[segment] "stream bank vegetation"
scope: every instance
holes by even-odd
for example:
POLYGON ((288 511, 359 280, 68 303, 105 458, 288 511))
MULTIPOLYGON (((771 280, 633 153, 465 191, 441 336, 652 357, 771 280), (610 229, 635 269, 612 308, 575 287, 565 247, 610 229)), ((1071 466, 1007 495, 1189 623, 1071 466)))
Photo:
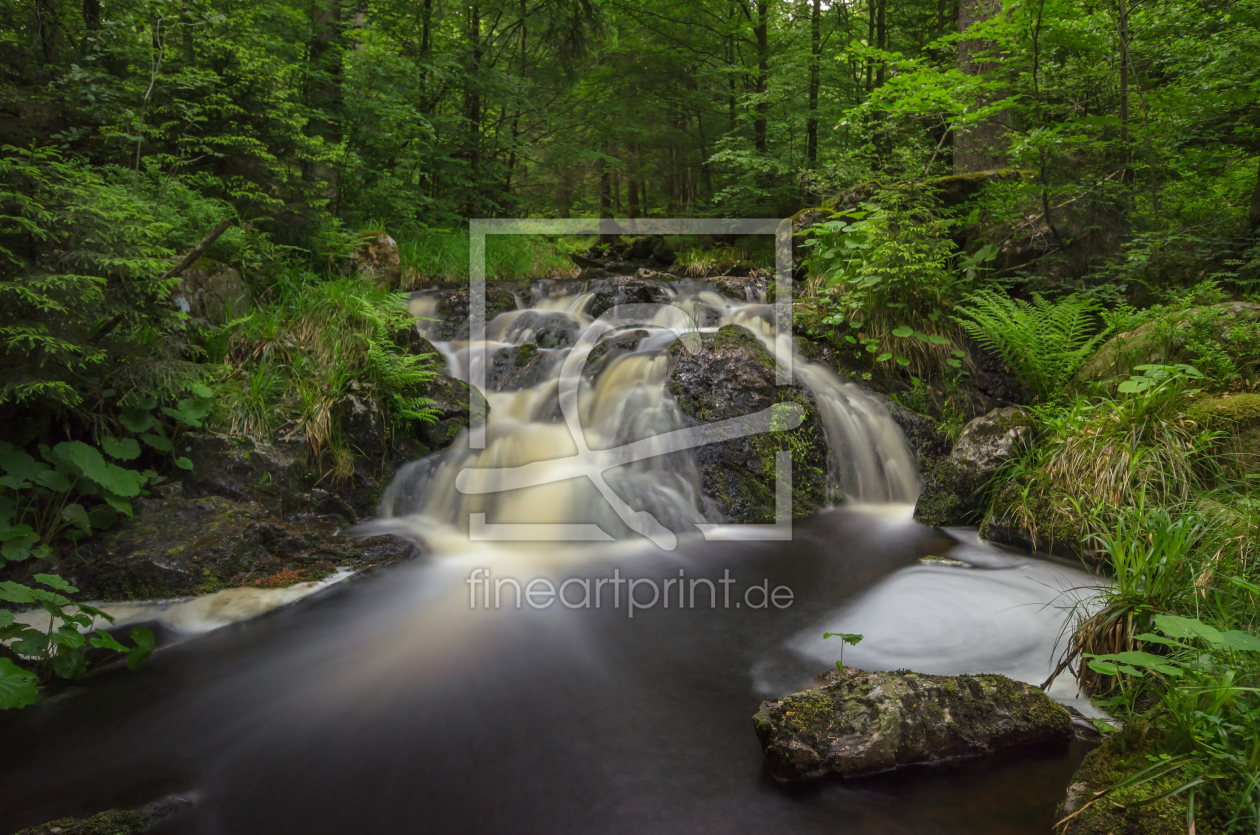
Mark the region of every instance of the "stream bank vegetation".
MULTIPOLYGON (((986 485, 983 531, 1011 530, 1031 546, 1082 555, 1115 583, 1074 622, 1063 658, 1125 727, 1106 775, 1130 805, 1167 794, 1185 828, 1254 833, 1260 825, 1257 655, 1243 636, 1257 633, 1260 407, 1260 0, 1173 0, 1159 5, 1038 2, 643 0, 312 3, 131 0, 109 5, 0 2, 0 486, 0 577, 7 606, 68 606, 73 594, 55 579, 97 532, 128 523, 136 504, 185 472, 180 440, 207 431, 242 440, 305 439, 309 465, 331 480, 350 477, 358 443, 347 402, 372 403, 391 437, 434 417, 428 395, 440 362, 411 336, 399 291, 464 280, 470 217, 794 217, 798 246, 796 324, 809 356, 927 416, 948 440, 992 407, 1024 405, 1038 432, 986 485)), ((0 708, 28 704, 36 675, 81 671, 70 631, 59 627, 0 658, 0 708)), ((569 252, 594 243, 501 236, 487 241, 487 267, 502 280, 575 275, 569 252)), ((694 278, 769 266, 765 250, 738 240, 681 245, 676 268, 694 278)), ((26 634, 6 609, 0 611, 0 641, 26 634)), ((1065 822, 1080 832, 1091 812, 1065 822)))

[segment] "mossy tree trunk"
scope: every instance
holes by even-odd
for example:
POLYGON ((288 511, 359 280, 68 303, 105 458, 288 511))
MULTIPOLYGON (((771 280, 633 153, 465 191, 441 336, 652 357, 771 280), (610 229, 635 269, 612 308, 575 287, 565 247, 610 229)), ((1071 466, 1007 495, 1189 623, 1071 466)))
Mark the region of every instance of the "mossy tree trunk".
MULTIPOLYGON (((957 174, 1002 168, 1006 166, 1007 120, 999 115, 978 124, 954 131, 954 169, 957 174)), ((991 56, 984 55, 996 47, 992 41, 981 39, 968 39, 958 41, 958 66, 965 75, 978 76, 996 70, 998 66, 991 56)), ((961 0, 959 7, 959 33, 965 33, 972 25, 988 20, 1002 11, 1002 0, 961 0)), ((1001 94, 989 96, 976 104, 981 105, 989 104, 1001 94)))

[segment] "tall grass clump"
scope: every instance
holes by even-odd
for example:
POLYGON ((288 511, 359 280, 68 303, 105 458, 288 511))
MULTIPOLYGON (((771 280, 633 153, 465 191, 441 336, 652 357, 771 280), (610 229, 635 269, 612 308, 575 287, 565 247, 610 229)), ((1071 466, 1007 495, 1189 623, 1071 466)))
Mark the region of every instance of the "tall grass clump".
POLYGON ((337 410, 347 396, 378 400, 384 409, 387 425, 395 428, 430 417, 428 402, 420 393, 435 373, 431 357, 406 354, 392 342, 398 330, 414 326, 403 297, 352 277, 327 280, 309 273, 297 273, 272 288, 274 299, 265 307, 227 325, 215 341, 222 355, 210 359, 222 362, 215 418, 216 424, 232 433, 262 438, 277 432, 283 437, 304 437, 314 457, 335 446, 342 435, 337 410))
MULTIPOLYGON (((567 252, 589 248, 591 239, 569 236, 507 235, 489 235, 486 239, 486 275, 489 280, 510 281, 531 278, 566 277, 578 271, 567 252)), ((403 237, 398 241, 406 288, 425 284, 467 282, 469 275, 469 232, 465 229, 431 230, 403 237)))

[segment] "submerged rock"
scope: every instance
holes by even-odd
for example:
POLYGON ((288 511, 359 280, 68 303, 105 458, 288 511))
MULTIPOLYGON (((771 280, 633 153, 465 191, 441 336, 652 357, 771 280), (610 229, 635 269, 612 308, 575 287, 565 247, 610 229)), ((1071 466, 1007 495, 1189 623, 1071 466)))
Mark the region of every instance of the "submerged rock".
POLYGON ((804 421, 794 430, 753 435, 700 447, 697 451, 703 491, 716 502, 717 509, 729 521, 740 523, 771 523, 775 521, 775 454, 782 449, 792 451, 792 515, 799 517, 817 511, 827 504, 828 446, 814 394, 804 385, 777 386, 774 358, 756 338, 741 328, 729 325, 703 337, 701 349, 693 354, 683 350, 679 340, 671 348, 675 358, 666 386, 692 425, 714 422, 758 412, 778 403, 795 403, 804 408, 804 421))
POLYGON ((1017 453, 1021 445, 1031 442, 1036 429, 1035 422, 1027 412, 1017 407, 1004 407, 992 411, 971 421, 963 430, 948 457, 923 463, 924 484, 915 511, 915 518, 925 524, 942 527, 977 523, 984 511, 982 489, 1002 465, 1017 453))
POLYGON ((765 703, 752 719, 774 777, 780 780, 796 780, 832 773, 847 776, 872 774, 901 766, 981 754, 998 748, 1032 743, 1067 742, 1072 738, 1071 715, 1038 688, 997 675, 930 676, 911 672, 868 672, 846 668, 843 678, 837 670, 826 673, 824 686, 765 703))
POLYGON ((486 372, 486 387, 492 391, 509 391, 533 387, 547 380, 554 363, 558 358, 542 351, 533 343, 525 343, 518 346, 500 348, 494 352, 486 372))

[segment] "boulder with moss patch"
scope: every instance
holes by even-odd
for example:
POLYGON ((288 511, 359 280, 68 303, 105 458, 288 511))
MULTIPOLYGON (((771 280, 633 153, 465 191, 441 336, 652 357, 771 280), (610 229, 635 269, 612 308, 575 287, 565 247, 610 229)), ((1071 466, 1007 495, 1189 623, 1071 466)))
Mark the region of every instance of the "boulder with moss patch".
MULTIPOLYGON (((1136 366, 1148 364, 1200 363, 1204 352, 1230 358, 1235 365, 1260 363, 1260 303, 1230 302, 1177 311, 1143 324, 1134 330, 1119 334, 1109 339, 1077 374, 1077 382, 1101 381, 1130 375, 1136 366)), ((1214 369, 1202 368, 1205 373, 1214 369)))
POLYGON ((349 260, 350 270, 362 278, 385 288, 399 288, 402 276, 402 269, 399 249, 395 240, 383 231, 368 231, 359 234, 349 260))
POLYGON ((208 258, 201 258, 181 274, 179 286, 174 294, 173 300, 176 306, 194 320, 198 320, 217 326, 247 314, 252 305, 249 290, 239 272, 231 267, 208 258))
POLYGON ((1205 428, 1229 432, 1229 454, 1221 460, 1231 469, 1241 475, 1249 475, 1260 470, 1260 394, 1246 393, 1242 394, 1228 394, 1199 400, 1187 410, 1186 416, 1205 428))
MULTIPOLYGON (((1127 730, 1104 740, 1100 746, 1087 754, 1072 779, 1063 802, 1056 811, 1056 833, 1063 835, 1110 835, 1122 833, 1139 833, 1143 835, 1180 835, 1187 831, 1188 794, 1184 792, 1160 799, 1156 799, 1184 784, 1189 778, 1179 770, 1145 783, 1118 789, 1111 788, 1133 774, 1150 767, 1151 742, 1135 732, 1127 730)), ((1214 830, 1200 815, 1195 831, 1208 834, 1214 830)))
POLYGON ((67 817, 23 829, 15 835, 136 835, 153 830, 160 822, 177 815, 190 806, 190 802, 181 798, 171 797, 133 810, 109 810, 86 817, 67 817))
POLYGON ((1072 737, 1072 716, 1037 687, 997 675, 932 676, 909 672, 869 672, 847 668, 842 675, 837 669, 824 674, 822 687, 764 703, 752 719, 773 776, 780 780, 798 780, 831 773, 847 776, 872 774, 908 765, 983 754, 999 748, 1040 743, 1068 743, 1072 737))
POLYGON ((1014 456, 1022 445, 1031 442, 1036 430, 1035 421, 1026 411, 1017 407, 1006 407, 993 410, 967 424, 948 457, 923 463, 924 486, 916 506, 915 518, 922 523, 940 527, 978 523, 984 510, 982 504, 983 488, 1003 464, 1014 456))
POLYGON ((775 521, 776 452, 790 449, 792 457, 793 516, 804 516, 826 506, 829 453, 820 413, 811 390, 800 384, 777 386, 775 359, 757 339, 741 328, 729 325, 703 337, 700 350, 690 354, 678 340, 671 348, 674 358, 666 386, 692 424, 706 424, 751 414, 781 403, 795 403, 803 409, 805 419, 796 429, 745 436, 700 447, 697 451, 704 493, 716 502, 718 511, 729 521, 740 523, 770 523, 775 521))

